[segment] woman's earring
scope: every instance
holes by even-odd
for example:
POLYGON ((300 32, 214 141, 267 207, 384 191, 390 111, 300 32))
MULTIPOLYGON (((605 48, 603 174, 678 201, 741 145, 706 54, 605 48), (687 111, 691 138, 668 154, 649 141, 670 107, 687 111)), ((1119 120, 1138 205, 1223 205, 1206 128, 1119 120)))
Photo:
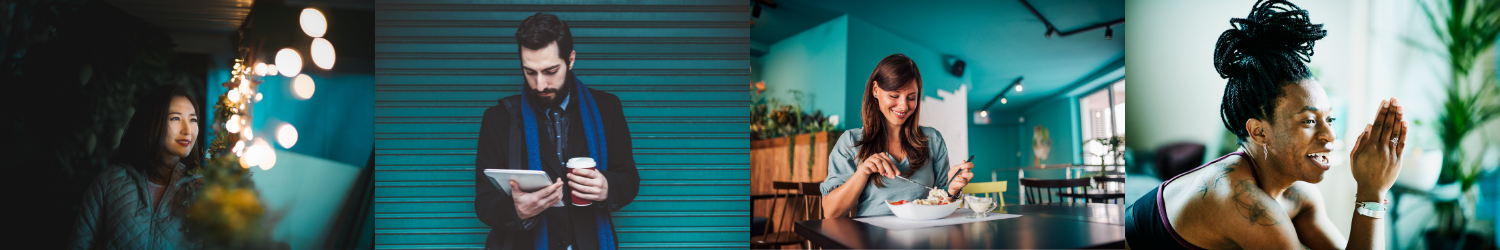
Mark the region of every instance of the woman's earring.
POLYGON ((1269 149, 1267 144, 1263 143, 1263 162, 1267 162, 1268 160, 1269 149))

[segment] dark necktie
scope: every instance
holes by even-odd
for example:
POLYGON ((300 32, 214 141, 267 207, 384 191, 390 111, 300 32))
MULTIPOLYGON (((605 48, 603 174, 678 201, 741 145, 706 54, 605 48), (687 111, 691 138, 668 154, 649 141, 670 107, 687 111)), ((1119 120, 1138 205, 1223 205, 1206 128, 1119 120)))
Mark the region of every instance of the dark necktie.
POLYGON ((553 124, 554 138, 554 144, 556 148, 556 155, 560 163, 566 164, 562 155, 564 146, 561 135, 565 132, 563 126, 562 115, 559 108, 554 108, 549 110, 548 114, 553 124))

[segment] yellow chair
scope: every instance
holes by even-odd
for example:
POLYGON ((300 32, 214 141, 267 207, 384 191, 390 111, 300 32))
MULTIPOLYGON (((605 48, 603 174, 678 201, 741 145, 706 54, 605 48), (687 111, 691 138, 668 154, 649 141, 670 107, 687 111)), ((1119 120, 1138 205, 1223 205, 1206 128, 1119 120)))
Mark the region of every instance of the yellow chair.
POLYGON ((998 205, 997 207, 1004 206, 1003 194, 1007 189, 1007 181, 997 181, 995 182, 969 183, 961 192, 963 194, 987 194, 982 197, 995 197, 998 205))

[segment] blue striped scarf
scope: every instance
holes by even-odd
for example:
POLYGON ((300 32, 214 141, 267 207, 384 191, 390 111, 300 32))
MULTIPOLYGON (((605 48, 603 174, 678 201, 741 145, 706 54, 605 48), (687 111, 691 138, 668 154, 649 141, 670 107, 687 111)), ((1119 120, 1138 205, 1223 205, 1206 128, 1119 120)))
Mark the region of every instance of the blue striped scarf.
MULTIPOLYGON (((582 117, 589 155, 597 161, 596 167, 598 171, 607 171, 608 161, 604 132, 598 108, 592 95, 581 81, 574 76, 573 80, 575 85, 572 91, 574 95, 580 97, 579 102, 580 113, 582 117)), ((526 94, 522 94, 521 107, 525 130, 528 165, 528 170, 541 170, 537 124, 535 114, 526 94)), ((615 250, 615 241, 610 220, 608 218, 607 209, 594 209, 598 212, 595 217, 600 249, 609 250, 615 250)), ((548 233, 546 217, 544 216, 539 218, 540 230, 535 242, 535 249, 548 249, 548 233)), ((558 134, 565 131, 557 131, 558 134)))

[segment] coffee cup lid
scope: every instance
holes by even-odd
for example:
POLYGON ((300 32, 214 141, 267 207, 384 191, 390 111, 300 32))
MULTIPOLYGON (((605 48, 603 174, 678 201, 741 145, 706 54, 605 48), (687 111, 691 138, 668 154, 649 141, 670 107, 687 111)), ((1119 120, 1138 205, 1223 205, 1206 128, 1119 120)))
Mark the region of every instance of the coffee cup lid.
POLYGON ((588 157, 576 157, 574 158, 570 158, 566 164, 570 168, 592 168, 596 166, 595 162, 592 158, 588 157))

